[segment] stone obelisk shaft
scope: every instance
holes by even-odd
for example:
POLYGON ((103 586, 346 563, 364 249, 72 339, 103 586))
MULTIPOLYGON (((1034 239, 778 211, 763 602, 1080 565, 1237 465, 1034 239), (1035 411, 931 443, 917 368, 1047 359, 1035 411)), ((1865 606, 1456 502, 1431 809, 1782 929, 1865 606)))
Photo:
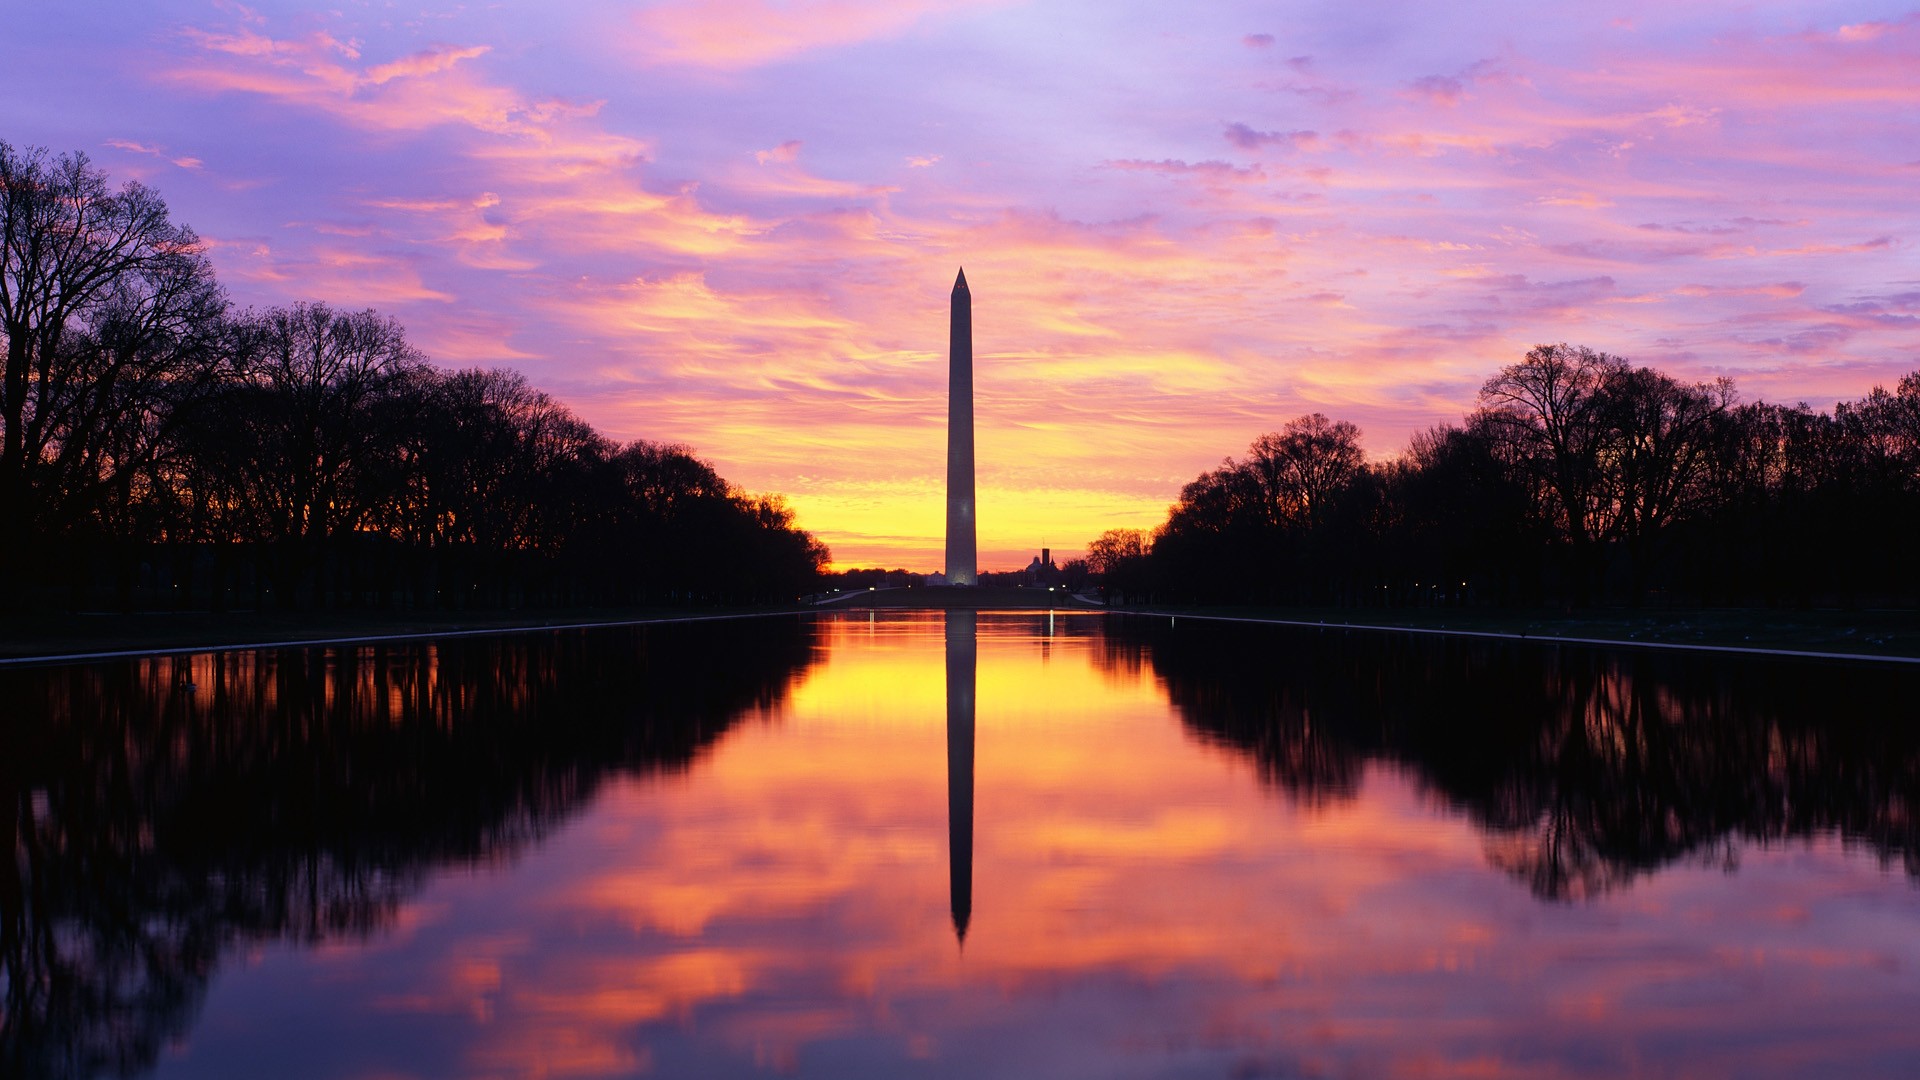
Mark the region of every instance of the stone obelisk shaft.
POLYGON ((951 297, 949 417, 945 575, 949 585, 973 585, 977 582, 971 312, 971 299, 963 268, 958 275, 951 297))

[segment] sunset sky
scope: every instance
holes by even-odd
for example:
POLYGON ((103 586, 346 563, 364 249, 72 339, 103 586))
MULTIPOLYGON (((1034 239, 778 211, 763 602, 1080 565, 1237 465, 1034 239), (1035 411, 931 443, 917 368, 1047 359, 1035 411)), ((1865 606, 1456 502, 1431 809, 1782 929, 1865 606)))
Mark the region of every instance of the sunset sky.
POLYGON ((114 178, 150 182, 203 238, 236 304, 256 307, 309 299, 394 314, 438 364, 514 366, 611 436, 687 442, 743 488, 784 493, 841 565, 939 566, 943 500, 947 293, 962 264, 974 294, 982 569, 1014 568, 1044 545, 1070 556, 1106 527, 1156 525, 1181 484, 1295 415, 1315 410, 1359 423, 1373 456, 1397 454, 1410 432, 1462 415, 1484 378, 1537 342, 1585 343, 1695 380, 1730 374, 1745 396, 1829 405, 1920 367, 1920 10, 1909 3, 1606 4, 1465 3, 1406 12, 1386 4, 781 0, 278 4, 155 0, 19 6, 0 38, 0 140, 86 154, 114 178))

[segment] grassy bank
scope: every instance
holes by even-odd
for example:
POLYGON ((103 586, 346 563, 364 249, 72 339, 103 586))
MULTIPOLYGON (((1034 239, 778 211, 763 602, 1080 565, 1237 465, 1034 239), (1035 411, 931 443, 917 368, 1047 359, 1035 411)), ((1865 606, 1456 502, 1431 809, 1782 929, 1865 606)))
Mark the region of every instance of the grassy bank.
POLYGON ((457 612, 346 610, 292 612, 177 613, 14 615, 0 616, 0 659, 127 651, 169 651, 252 644, 385 636, 418 636, 503 629, 643 621, 732 614, 762 613, 782 609, 668 608, 583 608, 457 612))
POLYGON ((1600 609, 1578 612, 1442 608, 1156 607, 1152 611, 1294 622, 1525 635, 1530 638, 1579 638, 1639 644, 1657 643, 1920 658, 1920 611, 1880 609, 1833 610, 1745 609, 1668 610, 1600 609))

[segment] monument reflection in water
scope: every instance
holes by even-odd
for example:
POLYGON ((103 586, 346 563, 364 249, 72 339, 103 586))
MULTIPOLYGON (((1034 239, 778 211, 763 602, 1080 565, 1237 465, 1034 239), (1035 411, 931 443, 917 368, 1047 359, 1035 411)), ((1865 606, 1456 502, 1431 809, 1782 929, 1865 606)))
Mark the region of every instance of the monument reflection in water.
POLYGON ((1052 614, 847 614, 830 617, 395 647, 212 656, 0 674, 7 712, 0 802, 16 856, 0 870, 0 1075, 43 1076, 1382 1076, 1902 1076, 1920 1059, 1919 730, 1915 674, 1890 667, 1794 664, 1052 614))
POLYGON ((975 726, 975 693, 977 669, 977 613, 970 611, 947 611, 944 617, 947 761, 948 769, 948 836, 951 916, 958 941, 964 942, 972 911, 973 801, 975 726))

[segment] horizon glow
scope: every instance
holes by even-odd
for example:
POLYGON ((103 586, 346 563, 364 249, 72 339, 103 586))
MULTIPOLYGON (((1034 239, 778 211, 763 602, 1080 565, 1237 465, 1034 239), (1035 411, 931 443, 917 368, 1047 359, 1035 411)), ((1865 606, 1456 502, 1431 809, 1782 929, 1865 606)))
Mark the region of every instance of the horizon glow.
POLYGON ((1610 5, 1604 14, 1490 3, 1411 13, 1320 3, 1207 5, 825 0, 391 6, 167 1, 22 10, 0 48, 0 140, 87 155, 113 179, 149 182, 200 235, 238 307, 313 300, 393 314, 441 366, 513 366, 611 436, 686 443, 746 490, 782 492, 841 565, 936 569, 943 544, 947 291, 962 264, 974 294, 979 543, 982 570, 1020 568, 1043 546, 1071 558, 1105 528, 1155 526, 1183 483, 1292 417, 1315 410, 1360 424, 1373 457, 1396 454, 1413 432, 1461 417, 1484 379, 1540 342, 1583 343, 1694 381, 1731 375, 1745 397, 1828 406, 1920 367, 1920 279, 1913 194, 1920 172, 1920 10, 1898 4, 1610 5))

